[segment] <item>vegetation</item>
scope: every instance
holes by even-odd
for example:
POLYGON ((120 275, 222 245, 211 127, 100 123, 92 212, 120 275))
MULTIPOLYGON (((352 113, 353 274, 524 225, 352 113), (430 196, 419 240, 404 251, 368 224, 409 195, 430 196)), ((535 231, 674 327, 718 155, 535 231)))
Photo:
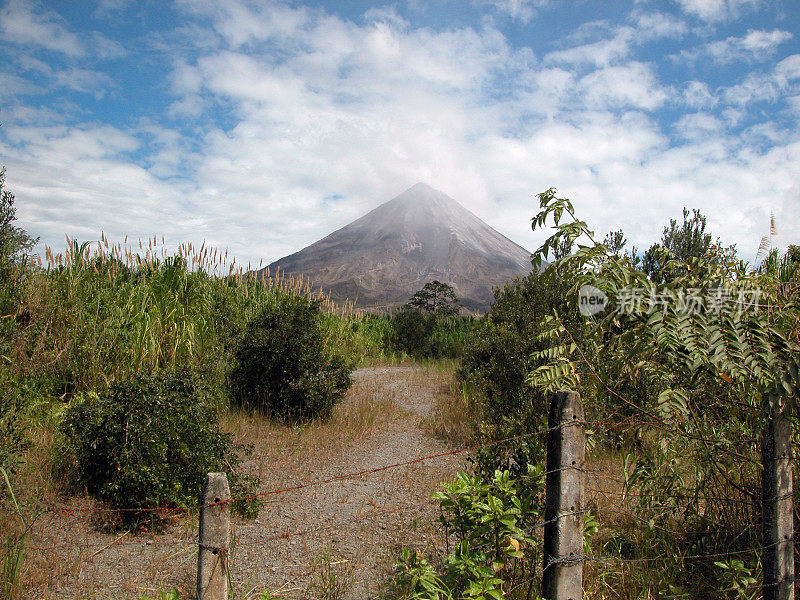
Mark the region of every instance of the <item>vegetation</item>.
MULTIPOLYGON (((91 394, 69 405, 62 427, 75 457, 79 482, 91 495, 125 511, 119 513, 124 521, 158 521, 158 515, 151 509, 172 507, 185 508, 196 506, 202 482, 207 472, 228 472, 234 497, 253 495, 255 482, 237 472, 239 460, 230 436, 219 431, 216 415, 209 405, 209 399, 187 373, 160 372, 152 376, 140 374, 127 381, 114 384, 108 392, 99 396, 91 394)), ((257 504, 238 507, 257 514, 257 504)))
POLYGON ((37 240, 33 239, 22 229, 14 225, 16 210, 14 206, 14 195, 4 188, 5 182, 5 168, 0 168, 0 315, 3 319, 3 329, 14 310, 15 305, 19 302, 27 260, 27 253, 35 244, 37 240))
POLYGON ((551 314, 554 310, 566 308, 566 283, 546 271, 542 273, 534 271, 527 277, 513 281, 495 292, 495 301, 489 312, 476 326, 465 349, 458 374, 461 380, 485 397, 483 417, 492 428, 494 437, 503 437, 541 427, 546 421, 549 398, 545 393, 529 385, 526 380, 528 373, 538 366, 532 355, 545 348, 546 344, 538 339, 544 325, 538 316, 551 314))
MULTIPOLYGON (((603 597, 638 598, 654 594, 701 599, 715 593, 732 598, 754 598, 760 583, 760 441, 764 415, 778 402, 796 406, 800 389, 800 260, 795 246, 782 256, 763 247, 764 260, 755 268, 737 260, 735 247, 724 247, 706 231, 706 218, 698 211, 684 210, 682 225, 674 219, 642 259, 634 249, 627 251, 623 231, 610 232, 600 244, 587 225, 576 217, 571 203, 549 190, 539 195, 542 210, 533 220, 534 229, 554 220, 555 232, 534 256, 534 273, 499 290, 490 312, 473 330, 458 373, 463 385, 482 398, 482 434, 485 441, 543 431, 547 403, 554 389, 580 390, 590 424, 590 461, 612 466, 611 481, 619 476, 620 486, 600 483, 590 494, 591 515, 585 515, 585 552, 604 560, 587 563, 587 593, 603 597), (597 288, 608 297, 608 309, 594 316, 582 317, 577 309, 583 286, 597 288), (555 261, 540 273, 538 269, 550 256, 555 261)), ((443 559, 444 570, 433 568, 436 563, 406 551, 397 569, 402 590, 408 598, 493 597, 528 597, 536 589, 521 589, 515 573, 535 570, 534 557, 524 556, 513 574, 498 563, 493 578, 474 588, 453 583, 452 555, 443 559)), ((525 471, 542 462, 544 436, 536 434, 483 449, 472 457, 475 473, 506 472, 517 496, 535 496, 536 490, 525 471)), ((489 539, 457 556, 461 564, 482 564, 489 539)), ((491 503, 472 497, 458 512, 462 516, 491 503)), ((466 528, 478 536, 480 522, 466 528)))
POLYGON ((521 480, 512 478, 509 472, 497 470, 489 477, 459 473, 453 482, 443 484, 444 491, 435 493, 433 498, 439 501, 446 538, 449 547, 451 532, 455 540, 444 560, 442 572, 438 572, 425 558, 405 548, 396 568, 397 583, 401 598, 428 600, 450 600, 456 598, 480 598, 500 600, 507 595, 507 590, 522 590, 521 595, 531 596, 537 564, 541 559, 540 543, 529 533, 535 521, 542 513, 544 481, 541 466, 529 465, 525 479, 529 480, 525 488, 538 490, 539 494, 525 494, 517 487, 521 480))
MULTIPOLYGON (((293 330, 272 338, 272 348, 286 359, 295 350, 303 357, 303 370, 288 374, 283 381, 310 410, 297 413, 325 416, 346 388, 347 373, 343 366, 370 360, 391 360, 399 357, 387 347, 388 318, 366 318, 323 297, 312 300, 309 282, 283 277, 261 277, 247 273, 214 249, 183 244, 171 255, 153 239, 133 245, 112 244, 102 235, 99 244, 69 240, 62 254, 46 247, 45 260, 28 255, 35 241, 16 225, 13 195, 5 190, 0 179, 0 429, 4 442, 0 448, 0 464, 12 482, 29 476, 27 461, 32 435, 54 437, 53 464, 42 467, 67 479, 52 483, 70 491, 77 482, 97 497, 123 508, 193 505, 205 470, 223 468, 233 477, 239 448, 217 430, 218 415, 227 412, 238 388, 248 345, 254 348, 259 326, 270 315, 292 316, 293 330), (75 459, 75 473, 58 467, 65 457, 75 459), (314 359, 326 356, 322 369, 311 368, 314 359), (173 468, 194 461, 196 469, 173 468)), ((21 502, 35 497, 36 491, 19 488, 16 496, 21 502)), ((10 487, 2 486, 1 498, 10 487)))
POLYGON ((390 344, 397 350, 417 359, 430 358, 454 358, 461 355, 472 321, 471 319, 457 316, 460 308, 453 287, 438 281, 433 281, 425 284, 391 320, 391 331, 390 344))
POLYGON ((413 294, 407 305, 408 308, 419 310, 428 315, 435 315, 441 317, 457 315, 460 307, 454 289, 449 285, 435 280, 424 285, 422 289, 413 294))
MULTIPOLYGON (((711 234, 706 232, 707 220, 697 209, 690 211, 684 207, 683 214, 683 222, 680 227, 675 219, 671 220, 669 226, 664 228, 661 242, 652 246, 645 252, 642 263, 642 270, 652 282, 659 284, 668 282, 686 273, 686 265, 693 259, 713 256, 713 262, 720 265, 733 260, 736 254, 735 246, 722 248, 719 238, 714 242, 711 234)), ((616 253, 613 247, 604 242, 611 254, 616 253)))
POLYGON ((291 423, 329 418, 335 404, 341 400, 351 383, 349 374, 351 369, 342 357, 325 349, 320 312, 319 301, 286 294, 275 305, 265 307, 247 326, 235 350, 236 364, 231 373, 231 388, 233 400, 239 405, 260 411, 276 420, 291 423))
MULTIPOLYGON (((480 319, 460 317, 453 289, 437 281, 426 285, 392 318, 359 314, 312 295, 308 283, 281 277, 259 277, 228 263, 217 251, 182 244, 174 254, 164 252, 154 239, 135 247, 70 241, 62 255, 48 248, 45 261, 28 256, 34 240, 14 224, 13 195, 4 190, 0 174, 0 503, 4 545, 0 583, 4 594, 17 597, 37 490, 22 485, 32 469, 48 473, 65 458, 75 466, 53 482, 59 493, 74 492, 76 483, 114 507, 137 509, 194 505, 205 471, 225 469, 235 482, 243 449, 222 429, 231 424, 268 416, 282 423, 317 422, 297 430, 338 426, 336 418, 322 423, 348 388, 352 365, 408 358, 459 358, 458 378, 465 400, 456 407, 481 423, 460 428, 493 445, 472 455, 470 472, 460 474, 437 494, 448 548, 440 558, 405 551, 397 568, 398 590, 404 598, 534 598, 542 555, 535 531, 541 512, 543 432, 549 399, 555 389, 580 390, 590 422, 590 462, 613 470, 618 481, 597 485, 589 501, 593 516, 586 518, 586 554, 604 559, 588 563, 588 592, 598 597, 643 598, 656 594, 703 599, 724 584, 728 597, 749 598, 760 577, 760 442, 763 415, 779 402, 795 407, 800 388, 800 250, 795 245, 784 255, 761 246, 761 264, 750 266, 737 260, 735 248, 721 246, 699 211, 686 211, 664 229, 662 239, 643 254, 627 249, 623 231, 610 232, 602 242, 553 189, 541 193, 535 229, 553 223, 555 232, 535 255, 532 274, 498 290, 490 313, 480 319), (610 308, 593 316, 582 316, 576 308, 585 285, 603 292, 610 308), (37 436, 52 439, 53 454, 31 464, 37 436)), ((382 409, 372 404, 354 408, 365 431, 382 409)))

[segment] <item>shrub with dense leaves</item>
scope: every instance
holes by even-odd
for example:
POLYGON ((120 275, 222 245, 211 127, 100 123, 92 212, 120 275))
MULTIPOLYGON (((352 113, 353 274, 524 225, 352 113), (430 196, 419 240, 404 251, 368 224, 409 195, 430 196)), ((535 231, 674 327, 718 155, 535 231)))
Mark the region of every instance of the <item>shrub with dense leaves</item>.
POLYGON ((417 308, 405 308, 392 317, 391 326, 391 344, 393 348, 416 358, 426 358, 432 355, 431 335, 435 325, 435 316, 425 314, 417 308))
POLYGON ((444 525, 449 553, 440 562, 443 566, 438 572, 427 559, 407 548, 403 549, 401 558, 395 566, 395 579, 398 597, 409 600, 451 600, 465 598, 501 600, 520 588, 527 590, 526 597, 530 598, 537 569, 541 561, 541 543, 529 533, 543 509, 544 467, 539 465, 526 465, 525 474, 516 480, 508 471, 497 470, 487 477, 459 472, 454 481, 442 484, 444 491, 434 493, 432 498, 440 502, 440 521, 444 525), (524 478, 524 488, 535 492, 522 494, 519 487, 524 478))
POLYGON ((472 324, 472 319, 457 317, 460 307, 452 287, 437 280, 426 284, 422 289, 415 293, 406 305, 391 318, 391 328, 389 342, 392 348, 405 353, 414 358, 454 358, 461 355, 472 324))
POLYGON ((264 308, 247 326, 235 352, 236 362, 230 381, 233 400, 239 405, 260 411, 273 419, 284 422, 300 422, 329 417, 334 407, 342 398, 351 385, 350 373, 351 368, 342 357, 332 353, 325 346, 319 301, 286 293, 276 304, 264 308))
MULTIPOLYGON (((69 408, 62 428, 74 453, 79 480, 93 497, 109 502, 112 506, 137 509, 196 506, 204 477, 209 472, 224 471, 228 474, 234 496, 246 494, 255 481, 237 474, 238 459, 230 435, 219 431, 217 417, 187 372, 137 376, 127 381, 113 385, 107 393, 85 399, 69 408)), ((257 507, 252 503, 236 507, 242 512, 251 514, 257 507)), ((132 511, 122 515, 135 518, 142 516, 132 511)))
MULTIPOLYGON (((26 427, 26 403, 20 389, 13 383, 8 382, 5 377, 0 377, 0 441, 0 468, 9 473, 13 473, 21 461, 22 456, 30 444, 25 432, 26 427)), ((0 497, 5 492, 5 488, 0 486, 0 497)))
MULTIPOLYGON (((546 348, 538 335, 542 328, 541 319, 566 303, 563 294, 566 282, 535 272, 524 278, 518 279, 495 291, 495 301, 487 315, 472 332, 463 357, 458 377, 478 390, 485 398, 484 415, 489 422, 505 428, 517 423, 523 431, 543 425, 547 417, 549 396, 526 383, 527 374, 540 365, 531 355, 546 348)), ((512 428, 500 434, 516 433, 516 429, 512 428)))

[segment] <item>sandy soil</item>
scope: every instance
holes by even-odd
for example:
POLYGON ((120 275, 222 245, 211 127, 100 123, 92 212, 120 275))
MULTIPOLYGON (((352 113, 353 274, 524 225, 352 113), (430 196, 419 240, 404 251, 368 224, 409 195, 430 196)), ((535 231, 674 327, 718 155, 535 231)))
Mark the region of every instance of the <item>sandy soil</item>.
MULTIPOLYGON (((367 599, 384 594, 392 566, 403 545, 432 550, 445 542, 436 522, 438 511, 429 494, 463 465, 464 455, 452 455, 294 491, 268 495, 256 521, 234 519, 231 576, 235 598, 252 598, 263 590, 285 598, 367 599)), ((263 432, 246 467, 262 476, 262 492, 377 468, 454 449, 425 433, 420 423, 433 408, 437 395, 444 393, 442 378, 419 367, 369 367, 354 372, 354 386, 337 411, 360 411, 353 403, 369 404, 369 424, 355 436, 331 427, 319 429, 309 441, 308 434, 269 428, 263 432)), ((194 518, 180 519, 163 534, 111 534, 99 532, 86 499, 68 502, 70 510, 44 515, 35 523, 29 555, 40 583, 29 595, 34 598, 135 598, 155 595, 157 590, 176 588, 186 597, 193 597, 196 562, 197 525, 194 518)))

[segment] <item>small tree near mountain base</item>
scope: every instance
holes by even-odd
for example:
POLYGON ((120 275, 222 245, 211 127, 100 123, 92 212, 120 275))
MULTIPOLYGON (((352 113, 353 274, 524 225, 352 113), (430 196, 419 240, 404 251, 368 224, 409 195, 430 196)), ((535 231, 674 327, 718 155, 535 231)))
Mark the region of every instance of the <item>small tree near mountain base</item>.
POLYGON ((452 316, 458 314, 460 307, 454 289, 449 285, 435 280, 424 285, 422 289, 415 293, 407 303, 406 307, 420 310, 429 315, 444 316, 452 316))
POLYGON ((454 291, 450 285, 437 281, 433 281, 428 283, 411 297, 408 303, 392 318, 391 343, 394 348, 416 358, 438 357, 448 354, 448 350, 434 339, 437 326, 456 320, 460 307, 454 291))

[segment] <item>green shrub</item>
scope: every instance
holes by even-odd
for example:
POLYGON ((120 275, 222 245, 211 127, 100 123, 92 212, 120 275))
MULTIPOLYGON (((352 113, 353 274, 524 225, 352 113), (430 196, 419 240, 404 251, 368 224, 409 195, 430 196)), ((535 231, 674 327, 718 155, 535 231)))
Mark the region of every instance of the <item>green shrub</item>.
POLYGON ((478 389, 486 399, 485 416, 492 424, 501 426, 509 433, 515 433, 515 425, 527 430, 546 423, 549 401, 549 396, 525 382, 528 374, 540 364, 531 355, 546 348, 539 338, 543 316, 552 315, 554 308, 561 312, 565 307, 565 294, 568 284, 549 275, 535 272, 524 278, 515 280, 495 292, 495 302, 483 320, 473 329, 457 377, 478 389))
POLYGON ((454 481, 442 484, 444 491, 434 493, 432 498, 439 501, 441 514, 440 521, 444 526, 449 550, 440 573, 424 558, 409 549, 403 549, 401 558, 395 567, 395 581, 399 597, 404 599, 451 600, 458 598, 484 598, 499 599, 524 586, 530 598, 537 569, 542 557, 540 542, 530 533, 543 511, 544 466, 540 465, 526 465, 525 474, 515 479, 509 471, 497 470, 487 477, 459 472, 454 481), (536 492, 521 494, 520 485, 525 479, 524 488, 536 492))
POLYGON ((329 417, 334 407, 342 398, 351 385, 350 373, 351 368, 342 357, 326 350, 319 301, 291 294, 285 294, 275 304, 265 307, 247 326, 235 352, 236 364, 230 378, 232 398, 239 405, 260 411, 273 419, 284 422, 300 422, 329 417))
POLYGON ((418 359, 429 358, 457 358, 462 355, 475 322, 474 318, 433 313, 427 314, 419 309, 406 306, 390 319, 389 344, 393 349, 418 359))
POLYGON ((435 316, 426 314, 416 308, 405 308, 392 317, 391 326, 391 344, 393 348, 415 358, 426 358, 432 355, 431 335, 435 324, 435 316))
MULTIPOLYGON (((29 408, 26 398, 27 387, 3 372, 0 376, 0 441, 0 468, 9 474, 13 474, 17 469, 30 445, 28 433, 29 419, 29 408)), ((0 485, 0 498, 5 492, 5 488, 0 485)))
MULTIPOLYGON (((196 507, 204 477, 208 472, 227 471, 234 497, 249 494, 255 480, 237 474, 235 470, 239 462, 230 435, 219 432, 216 415, 186 372, 162 372, 155 375, 138 375, 124 382, 113 385, 106 394, 88 397, 68 409, 62 428, 75 457, 79 479, 91 495, 119 508, 148 509, 159 507, 196 507)), ((241 512, 251 512, 257 508, 252 502, 248 505, 234 505, 241 512)), ((122 514, 130 520, 142 518, 136 510, 122 514)))

